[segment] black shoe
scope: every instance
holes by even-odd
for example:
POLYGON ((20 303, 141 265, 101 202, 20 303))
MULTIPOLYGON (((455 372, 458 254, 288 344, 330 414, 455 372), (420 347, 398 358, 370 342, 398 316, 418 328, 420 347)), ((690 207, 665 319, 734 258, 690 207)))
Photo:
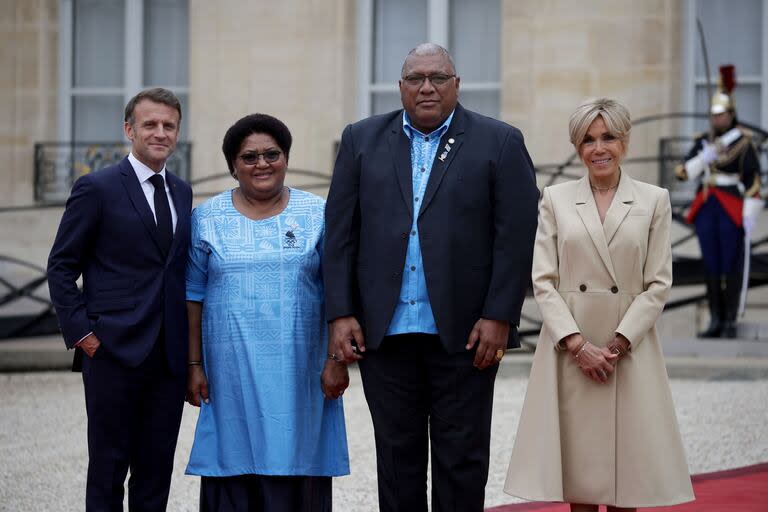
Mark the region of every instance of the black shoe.
POLYGON ((723 326, 719 318, 720 317, 712 316, 710 323, 707 329, 697 334, 697 337, 702 338, 719 338, 723 332, 723 326))
POLYGON ((737 329, 737 323, 728 321, 730 322, 726 322, 722 330, 721 336, 722 338, 733 339, 737 338, 738 334, 737 329))

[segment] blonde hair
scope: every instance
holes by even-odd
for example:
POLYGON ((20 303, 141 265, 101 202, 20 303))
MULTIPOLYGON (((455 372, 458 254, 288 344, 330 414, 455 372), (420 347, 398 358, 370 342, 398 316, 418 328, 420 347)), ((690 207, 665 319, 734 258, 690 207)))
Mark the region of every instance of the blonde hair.
POLYGON ((631 128, 630 112, 621 104, 614 100, 606 98, 599 98, 586 101, 579 106, 570 117, 569 124, 569 131, 570 141, 574 146, 577 152, 581 155, 580 148, 591 125, 598 116, 602 118, 609 133, 621 141, 625 153, 626 152, 631 128))

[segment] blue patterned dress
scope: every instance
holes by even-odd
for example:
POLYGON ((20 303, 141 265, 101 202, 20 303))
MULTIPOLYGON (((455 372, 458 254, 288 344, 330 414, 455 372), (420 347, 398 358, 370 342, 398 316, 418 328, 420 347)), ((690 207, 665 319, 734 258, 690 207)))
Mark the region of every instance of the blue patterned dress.
POLYGON ((187 272, 187 300, 203 302, 202 337, 203 367, 209 383, 210 404, 202 403, 186 474, 218 477, 248 474, 273 475, 337 476, 350 473, 342 401, 324 399, 319 382, 326 357, 327 338, 320 262, 324 229, 324 200, 307 192, 291 189, 288 204, 281 214, 262 220, 251 220, 239 213, 232 203, 232 190, 217 195, 196 208, 192 215, 192 237, 187 272))

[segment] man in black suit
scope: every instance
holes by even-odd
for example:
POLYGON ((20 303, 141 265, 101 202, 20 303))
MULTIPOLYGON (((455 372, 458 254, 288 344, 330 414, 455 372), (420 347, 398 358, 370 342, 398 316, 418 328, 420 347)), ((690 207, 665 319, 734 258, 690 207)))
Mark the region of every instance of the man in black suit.
POLYGON ((160 511, 166 509, 176 444, 184 402, 188 346, 185 294, 185 268, 190 235, 191 187, 167 171, 165 163, 176 147, 182 108, 174 94, 164 89, 152 89, 139 93, 126 105, 124 131, 131 143, 131 153, 118 164, 81 177, 72 188, 48 262, 49 288, 67 348, 76 348, 73 369, 82 369, 88 422, 89 461, 86 494, 86 511, 122 511, 124 481, 130 467, 129 504, 130 511, 160 511), (82 291, 75 283, 82 276, 82 291))
MULTIPOLYGON (((380 510, 427 511, 426 480, 428 445, 431 441, 434 510, 482 511, 488 471, 490 428, 494 378, 505 349, 519 347, 516 329, 530 274, 538 195, 532 164, 518 129, 465 109, 458 103, 459 79, 450 55, 441 46, 425 43, 412 50, 405 59, 399 84, 403 109, 348 125, 343 133, 327 203, 324 266, 326 305, 330 326, 329 357, 345 364, 358 360, 375 431, 380 510)), ((326 381, 326 394, 332 398, 343 392, 343 383, 326 381)))

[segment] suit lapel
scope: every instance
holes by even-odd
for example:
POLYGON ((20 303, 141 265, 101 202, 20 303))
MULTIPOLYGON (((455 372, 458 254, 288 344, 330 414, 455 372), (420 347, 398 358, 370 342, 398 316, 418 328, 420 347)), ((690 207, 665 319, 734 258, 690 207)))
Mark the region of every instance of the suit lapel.
POLYGON ((609 251, 604 230, 600 220, 596 205, 589 186, 589 179, 585 176, 579 181, 576 202, 576 209, 604 265, 614 281, 616 281, 615 273, 609 251))
POLYGON ((390 127, 389 141, 390 153, 392 156, 397 180, 401 190, 402 195, 412 219, 413 219, 412 166, 411 159, 410 142, 408 138, 405 134, 402 127, 402 114, 395 117, 390 127))
POLYGON ((120 164, 123 185, 131 202, 145 227, 148 231, 158 250, 162 252, 161 248, 157 235, 157 227, 153 215, 138 179, 128 159, 126 157, 120 164))
POLYGON ((181 237, 179 236, 187 227, 188 215, 182 214, 182 212, 189 212, 191 209, 191 205, 186 204, 185 200, 179 190, 179 179, 174 175, 169 172, 166 167, 166 176, 170 192, 177 215, 177 222, 171 247, 169 248, 168 259, 174 255, 180 242, 181 237))
POLYGON ((634 202, 634 196, 632 188, 631 179, 624 172, 622 174, 617 191, 610 208, 607 212, 603 226, 607 243, 610 244, 617 231, 629 212, 634 202))
POLYGON ((433 198, 450 165, 462 146, 464 130, 464 111, 460 104, 457 104, 453 119, 448 129, 441 139, 432 166, 423 201, 419 211, 419 216, 424 212, 433 198), (449 142, 451 140, 455 141, 453 143, 449 142))

